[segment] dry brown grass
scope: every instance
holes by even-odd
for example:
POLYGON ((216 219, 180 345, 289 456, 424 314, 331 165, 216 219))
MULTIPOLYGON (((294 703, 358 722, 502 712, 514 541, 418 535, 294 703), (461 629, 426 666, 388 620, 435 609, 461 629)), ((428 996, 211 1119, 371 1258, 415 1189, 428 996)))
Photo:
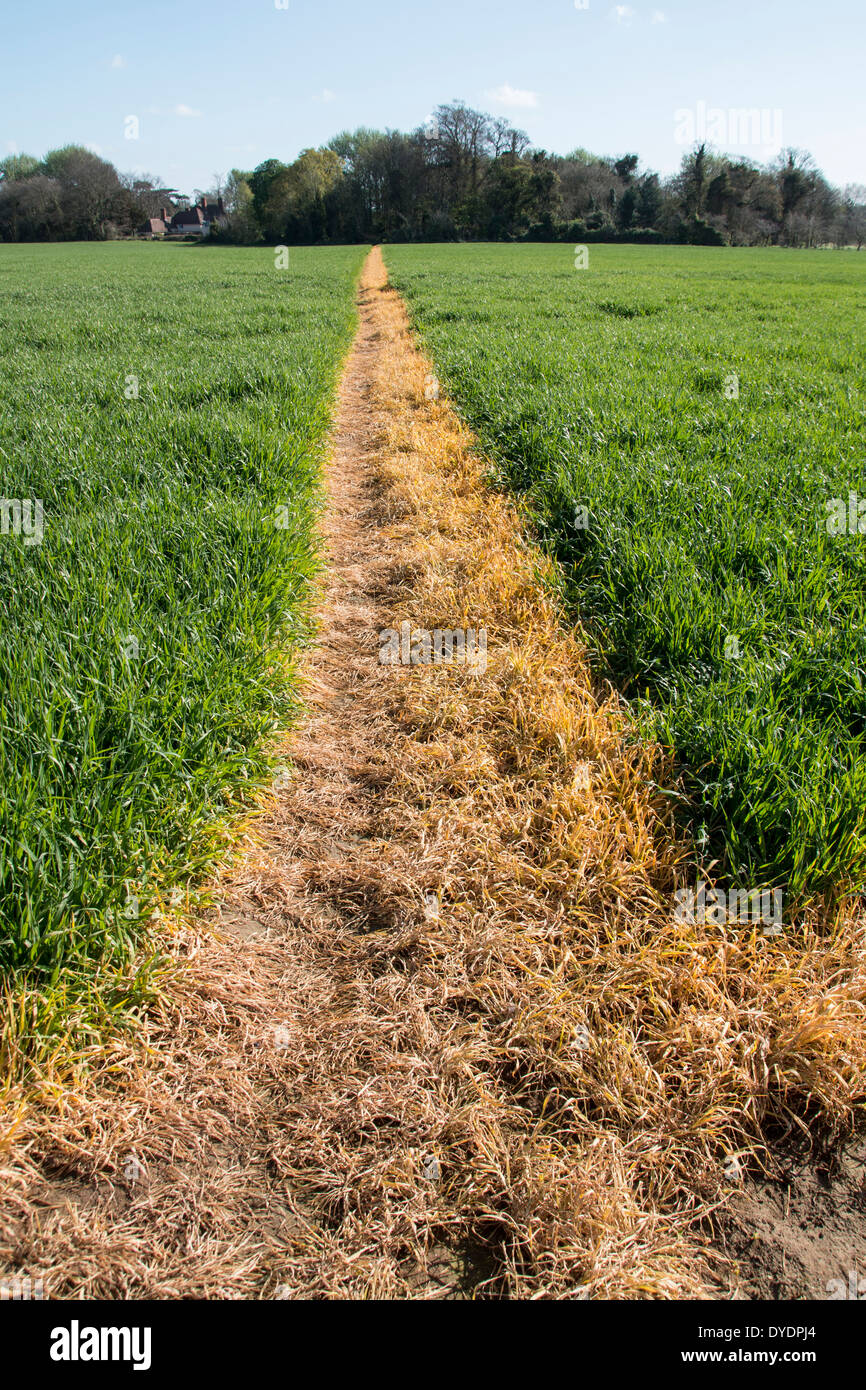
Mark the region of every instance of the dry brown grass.
POLYGON ((294 741, 295 780, 259 824, 242 862, 223 883, 224 917, 260 935, 179 941, 183 967, 149 1025, 149 1053, 129 1050, 54 1113, 29 1113, 8 1145, 8 1193, 0 1242, 8 1267, 45 1273, 55 1292, 102 1296, 310 1296, 712 1297, 727 1289, 727 1270, 707 1244, 700 1218, 732 1188, 723 1165, 732 1153, 759 1161, 770 1136, 790 1128, 827 1138, 847 1133, 863 1095, 865 982, 863 919, 808 920, 773 940, 741 927, 690 926, 674 921, 670 896, 687 854, 658 789, 674 777, 657 750, 634 744, 618 699, 597 691, 580 641, 561 622, 543 561, 524 541, 513 505, 484 488, 484 466, 447 403, 424 399, 430 366, 416 350, 377 251, 364 272, 361 338, 344 382, 326 528, 333 562, 322 608, 322 645, 310 668, 311 719, 294 741), (482 675, 458 666, 379 667, 376 633, 405 619, 424 629, 486 626, 489 664, 482 675), (133 1151, 147 1164, 147 1182, 124 1187, 121 1158, 133 1151))

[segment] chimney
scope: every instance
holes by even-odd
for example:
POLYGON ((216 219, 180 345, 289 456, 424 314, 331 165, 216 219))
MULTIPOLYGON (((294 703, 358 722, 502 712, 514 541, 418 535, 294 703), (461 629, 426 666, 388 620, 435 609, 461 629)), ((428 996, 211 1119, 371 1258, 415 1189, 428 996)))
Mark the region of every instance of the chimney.
POLYGON ((160 210, 160 217, 163 222, 168 223, 169 219, 169 215, 167 210, 164 206, 160 210))

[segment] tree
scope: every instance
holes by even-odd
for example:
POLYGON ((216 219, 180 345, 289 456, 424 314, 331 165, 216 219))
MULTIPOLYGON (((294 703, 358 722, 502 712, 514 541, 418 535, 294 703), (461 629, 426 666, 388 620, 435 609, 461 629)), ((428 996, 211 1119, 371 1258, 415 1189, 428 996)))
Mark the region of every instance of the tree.
POLYGON ((50 240, 63 234, 62 188, 59 182, 40 174, 24 179, 11 181, 4 179, 0 186, 0 240, 50 240))
POLYGON ((717 164, 706 144, 702 143, 683 156, 680 172, 676 180, 683 216, 688 220, 699 218, 705 209, 708 187, 713 177, 718 171, 717 164))
POLYGON ((521 160, 513 162, 508 155, 494 161, 486 172, 482 193, 478 201, 476 225, 474 229, 464 216, 466 230, 474 230, 487 239, 495 240, 513 236, 527 229, 537 214, 538 189, 534 183, 532 167, 521 160))
POLYGON ((25 154, 11 154, 0 160, 0 182, 14 182, 28 178, 39 170, 39 161, 35 157, 25 154))
POLYGON ((267 199, 261 212, 261 222, 266 235, 276 237, 285 236, 288 241, 315 241, 321 239, 326 229, 325 199, 342 177, 342 165, 339 156, 330 148, 304 150, 295 162, 276 173, 269 185, 267 199))
POLYGON ((176 189, 166 187, 163 180, 156 176, 148 174, 121 174, 119 177, 121 186, 128 195, 130 225, 133 230, 148 218, 159 217, 163 209, 171 213, 175 211, 181 196, 176 189))
POLYGON ((837 245, 846 246, 854 243, 858 252, 866 241, 866 186, 851 184, 844 189, 843 198, 838 220, 837 245))
POLYGON ((635 154, 628 154, 615 161, 613 167, 618 177, 626 184, 630 184, 635 175, 639 161, 639 156, 635 154))
POLYGON ((658 226, 662 214, 663 200, 659 176, 654 173, 647 173, 640 179, 638 189, 635 212, 636 220, 638 225, 645 228, 658 226))
POLYGON ((779 239, 789 246, 812 246, 825 244, 830 238, 842 204, 840 196, 826 181, 809 153, 805 151, 789 148, 782 151, 770 167, 776 178, 782 205, 782 225, 779 239))
POLYGON ((118 175, 113 165, 82 146, 70 145, 48 153, 42 161, 41 172, 60 184, 63 214, 68 236, 83 239, 100 239, 106 235, 110 224, 128 207, 118 175))
POLYGON ((616 223, 620 230, 626 231, 633 225, 637 203, 637 195, 633 187, 627 187, 620 200, 616 210, 616 223))
POLYGON ((263 217, 264 209, 270 195, 271 186, 276 177, 288 167, 283 162, 275 158, 270 158, 259 164, 249 177, 248 182, 252 192, 254 213, 260 225, 263 225, 263 217))
POLYGON ((782 201, 782 213, 783 219, 800 209, 813 190, 817 171, 811 155, 806 152, 789 147, 780 152, 771 166, 776 173, 782 201))
POLYGON ((436 108, 434 119, 435 135, 431 143, 435 165, 447 173, 452 202, 458 203, 469 194, 475 194, 478 190, 483 160, 492 156, 494 145, 494 130, 490 115, 473 110, 460 100, 436 108))
MULTIPOLYGON (((594 154, 584 148, 577 148, 564 158, 552 157, 550 163, 558 175, 559 213, 567 223, 580 218, 590 230, 601 230, 615 225, 619 203, 628 186, 627 181, 617 172, 614 161, 594 154)), ((630 182, 632 175, 631 156, 627 156, 625 170, 630 182)))
POLYGON ((261 231, 254 213, 253 196, 248 174, 233 168, 226 178, 222 194, 227 217, 227 226, 225 230, 218 232, 218 236, 224 236, 229 240, 238 244, 252 244, 261 239, 261 231))
POLYGON ((488 137, 491 157, 497 159, 507 155, 513 163, 522 156, 528 148, 530 143, 528 135, 523 131, 513 127, 503 118, 499 117, 489 121, 488 137))

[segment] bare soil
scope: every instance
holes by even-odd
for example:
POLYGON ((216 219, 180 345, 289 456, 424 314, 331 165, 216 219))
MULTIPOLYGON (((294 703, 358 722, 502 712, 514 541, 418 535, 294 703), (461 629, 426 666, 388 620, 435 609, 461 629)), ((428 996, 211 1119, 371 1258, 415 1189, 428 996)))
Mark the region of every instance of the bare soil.
POLYGON ((734 1196, 718 1220, 718 1240, 731 1262, 739 1298, 770 1300, 866 1298, 866 1151, 861 1142, 824 1161, 792 1156, 786 1161, 775 1159, 773 1176, 745 1182, 742 1192, 734 1196))

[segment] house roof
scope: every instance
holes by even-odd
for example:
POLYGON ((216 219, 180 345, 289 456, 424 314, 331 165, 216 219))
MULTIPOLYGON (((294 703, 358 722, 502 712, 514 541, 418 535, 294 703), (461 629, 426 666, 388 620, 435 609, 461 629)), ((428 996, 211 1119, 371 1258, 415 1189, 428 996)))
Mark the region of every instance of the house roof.
POLYGON ((187 226, 200 225, 205 221, 202 209, 199 205, 194 207, 177 213, 172 218, 171 226, 187 226))
POLYGON ((146 220, 139 230, 140 233, 162 234, 167 230, 166 225, 163 219, 153 217, 146 220))
POLYGON ((175 229, 200 227, 206 222, 210 223, 225 217, 225 211, 222 199, 217 202, 211 202, 204 206, 198 204, 188 209, 175 213, 171 220, 171 227, 175 229))

